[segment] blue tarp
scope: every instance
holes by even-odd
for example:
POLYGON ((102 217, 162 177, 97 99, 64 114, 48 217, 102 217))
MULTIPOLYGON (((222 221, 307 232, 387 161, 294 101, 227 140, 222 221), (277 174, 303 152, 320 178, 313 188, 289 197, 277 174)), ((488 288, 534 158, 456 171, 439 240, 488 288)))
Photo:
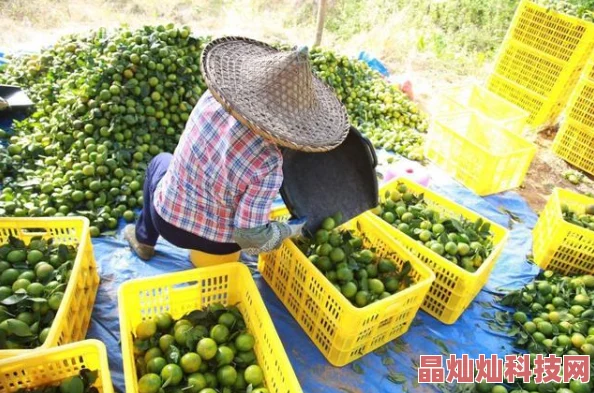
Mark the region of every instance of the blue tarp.
POLYGON ((371 68, 379 72, 386 77, 387 77, 391 76, 388 70, 381 61, 372 55, 364 51, 361 51, 357 59, 366 62, 369 66, 371 68))
MULTIPOLYGON (((510 192, 484 198, 479 197, 449 178, 436 168, 430 168, 432 179, 430 187, 438 192, 510 229, 510 238, 495 268, 487 285, 460 319, 453 326, 444 325, 423 312, 419 312, 409 332, 383 349, 367 355, 351 365, 341 368, 331 366, 301 329, 259 274, 255 274, 255 279, 303 389, 306 393, 317 392, 428 392, 439 391, 438 387, 426 385, 414 386, 413 382, 417 377, 415 365, 419 363, 419 354, 467 353, 474 359, 480 354, 496 354, 503 355, 515 352, 510 339, 490 330, 487 323, 494 320, 497 307, 494 295, 501 293, 503 288, 518 288, 532 279, 539 269, 525 261, 531 250, 531 232, 537 217, 518 194, 510 192), (396 384, 390 381, 389 376, 405 376, 408 382, 403 384, 396 384)), ((117 292, 119 285, 129 279, 149 276, 191 268, 187 251, 176 248, 165 242, 160 242, 157 247, 158 253, 154 260, 146 264, 134 255, 123 240, 120 232, 116 238, 93 239, 95 255, 100 269, 101 282, 88 337, 101 339, 108 346, 113 382, 117 389, 124 391, 124 384, 119 341, 119 331, 117 303, 117 292)))

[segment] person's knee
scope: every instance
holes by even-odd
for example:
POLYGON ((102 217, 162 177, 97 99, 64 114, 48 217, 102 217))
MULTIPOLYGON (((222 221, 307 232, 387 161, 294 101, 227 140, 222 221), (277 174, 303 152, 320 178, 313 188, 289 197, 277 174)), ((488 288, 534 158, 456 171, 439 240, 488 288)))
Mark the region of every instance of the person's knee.
POLYGON ((166 172, 173 157, 171 153, 162 152, 155 156, 150 162, 147 168, 146 174, 148 179, 149 176, 153 177, 153 174, 161 174, 166 172))

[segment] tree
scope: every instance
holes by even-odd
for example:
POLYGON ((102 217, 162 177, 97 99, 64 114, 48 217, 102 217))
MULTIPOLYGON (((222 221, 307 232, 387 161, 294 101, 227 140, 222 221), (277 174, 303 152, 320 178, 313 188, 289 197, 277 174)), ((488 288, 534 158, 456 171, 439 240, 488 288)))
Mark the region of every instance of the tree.
POLYGON ((321 43, 322 36, 326 14, 327 0, 318 0, 318 8, 317 21, 316 34, 315 39, 314 46, 319 46, 321 43))

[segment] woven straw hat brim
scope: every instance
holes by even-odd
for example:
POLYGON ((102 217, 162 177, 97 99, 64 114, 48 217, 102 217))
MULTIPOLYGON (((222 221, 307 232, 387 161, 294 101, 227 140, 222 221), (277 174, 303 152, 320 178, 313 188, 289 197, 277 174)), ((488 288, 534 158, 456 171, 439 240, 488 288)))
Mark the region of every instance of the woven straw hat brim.
POLYGON ((214 97, 221 103, 232 116, 257 133, 279 145, 295 150, 310 152, 320 152, 332 150, 344 142, 349 130, 349 125, 346 110, 330 88, 311 73, 309 63, 306 64, 308 72, 282 72, 285 77, 271 80, 264 77, 268 67, 278 67, 277 59, 286 60, 290 53, 280 51, 262 42, 240 37, 226 37, 210 42, 204 50, 202 58, 202 70, 205 81, 214 97), (310 92, 306 97, 301 97, 301 90, 310 92))

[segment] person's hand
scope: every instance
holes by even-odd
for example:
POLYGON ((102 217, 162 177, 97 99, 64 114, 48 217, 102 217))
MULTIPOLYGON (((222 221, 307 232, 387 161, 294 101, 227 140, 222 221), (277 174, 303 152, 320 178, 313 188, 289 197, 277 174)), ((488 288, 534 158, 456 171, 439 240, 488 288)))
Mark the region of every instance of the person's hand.
POLYGON ((303 216, 303 218, 296 219, 292 219, 287 222, 291 230, 291 237, 302 235, 302 231, 304 226, 307 222, 307 218, 303 216))

